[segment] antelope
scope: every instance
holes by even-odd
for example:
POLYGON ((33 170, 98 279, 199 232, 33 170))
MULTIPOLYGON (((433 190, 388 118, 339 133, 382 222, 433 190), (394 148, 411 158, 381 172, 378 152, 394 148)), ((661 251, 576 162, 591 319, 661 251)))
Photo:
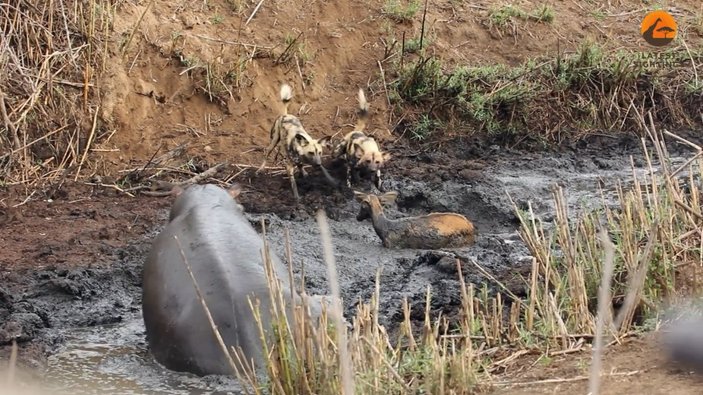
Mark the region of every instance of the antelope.
POLYGON ((319 139, 312 138, 304 128, 298 117, 288 113, 288 106, 293 96, 291 86, 285 83, 281 86, 279 95, 282 105, 282 112, 275 120, 270 130, 270 142, 265 151, 264 161, 258 171, 262 170, 273 148, 278 148, 278 154, 282 153, 285 159, 287 172, 295 199, 300 199, 295 178, 296 169, 300 171, 305 178, 308 174, 302 166, 311 165, 319 167, 323 172, 325 176, 334 186, 338 183, 330 176, 326 169, 321 163, 321 159, 324 147, 331 148, 331 136, 325 136, 319 139))
POLYGON ((380 238, 384 247, 398 249, 405 248, 422 249, 458 248, 473 245, 475 241, 475 227, 465 216, 455 213, 432 213, 422 216, 406 217, 395 219, 390 219, 385 216, 383 206, 394 202, 397 196, 397 192, 393 191, 385 193, 380 196, 354 191, 355 197, 361 204, 360 210, 357 216, 357 221, 363 221, 370 218, 376 233, 380 238))

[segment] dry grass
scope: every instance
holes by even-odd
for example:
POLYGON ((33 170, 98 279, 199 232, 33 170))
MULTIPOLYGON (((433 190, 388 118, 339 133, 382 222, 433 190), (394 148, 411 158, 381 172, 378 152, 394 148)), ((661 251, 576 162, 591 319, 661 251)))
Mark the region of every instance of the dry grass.
POLYGON ((20 0, 0 6, 0 24, 3 30, 0 36, 0 67, 4 71, 0 77, 0 153, 0 182, 7 184, 20 184, 29 185, 44 180, 66 175, 65 170, 78 174, 93 143, 104 138, 97 117, 98 110, 93 103, 98 96, 97 82, 105 64, 106 37, 111 28, 112 14, 120 0, 95 0, 85 1, 63 0, 53 1, 20 0))

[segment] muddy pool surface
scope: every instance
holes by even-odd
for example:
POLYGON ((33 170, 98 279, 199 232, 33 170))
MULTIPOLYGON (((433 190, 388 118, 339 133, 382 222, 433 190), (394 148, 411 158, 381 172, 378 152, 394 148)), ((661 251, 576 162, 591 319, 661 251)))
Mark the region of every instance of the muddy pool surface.
MULTIPOLYGON (((386 210, 389 217, 440 211, 458 211, 474 221, 478 232, 477 243, 472 247, 447 251, 391 250, 383 248, 370 223, 355 220, 359 206, 348 193, 331 191, 309 181, 302 181, 300 187, 306 210, 293 205, 287 180, 283 176, 245 175, 239 181, 246 187, 241 200, 255 228, 264 219, 270 245, 283 258, 285 230, 289 230, 295 274, 300 274, 303 263, 309 293, 327 293, 326 269, 322 261, 319 232, 314 215, 316 209, 323 207, 328 214, 346 316, 352 315, 357 301, 367 301, 373 291, 376 271, 381 270, 381 322, 392 330, 402 317, 401 302, 406 297, 411 304, 412 319, 421 320, 427 286, 432 287, 432 310, 451 316, 459 304, 459 283, 452 256, 461 258, 465 280, 497 290, 494 283, 475 268, 479 265, 518 295, 525 295, 520 275, 528 274, 531 259, 518 233, 519 224, 508 196, 522 209, 530 203, 536 215, 546 221, 553 219, 552 187, 557 184, 564 188, 571 215, 600 206, 604 195, 607 204, 614 204, 616 182, 628 183, 633 177, 630 154, 640 176, 648 170, 637 139, 604 149, 603 145, 559 152, 506 151, 495 146, 478 151, 470 146, 441 154, 422 153, 396 159, 387 171, 385 188, 399 191, 397 206, 386 210)), ((37 371, 41 381, 53 391, 75 394, 100 393, 124 394, 239 393, 236 381, 225 377, 199 377, 167 371, 152 360, 147 352, 141 315, 141 266, 151 241, 168 217, 169 199, 120 197, 105 191, 75 191, 53 198, 51 203, 45 198, 18 208, 3 224, 2 242, 6 252, 0 260, 0 343, 5 356, 10 338, 20 341, 20 365, 37 371)), ((676 163, 684 161, 670 148, 676 163)))

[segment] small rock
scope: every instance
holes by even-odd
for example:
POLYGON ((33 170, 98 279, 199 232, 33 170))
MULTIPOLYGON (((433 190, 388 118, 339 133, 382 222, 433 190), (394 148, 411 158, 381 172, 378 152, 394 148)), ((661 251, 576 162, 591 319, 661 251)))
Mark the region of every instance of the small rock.
MULTIPOLYGON (((457 258, 449 255, 441 257, 436 264, 437 269, 443 272, 450 274, 457 274, 457 258)), ((460 261, 462 265, 463 267, 463 262, 460 261)))
POLYGON ((464 169, 459 172, 459 176, 463 178, 465 180, 474 180, 478 178, 479 178, 480 173, 478 171, 470 169, 464 169))

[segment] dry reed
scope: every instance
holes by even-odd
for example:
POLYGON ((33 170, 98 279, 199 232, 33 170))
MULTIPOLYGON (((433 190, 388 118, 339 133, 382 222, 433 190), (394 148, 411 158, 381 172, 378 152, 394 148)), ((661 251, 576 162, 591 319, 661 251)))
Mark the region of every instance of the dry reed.
POLYGON ((67 170, 74 171, 85 164, 90 147, 105 136, 97 124, 98 109, 93 104, 100 94, 96 87, 105 64, 105 52, 106 38, 112 28, 112 16, 118 0, 91 0, 87 1, 61 0, 54 1, 20 0, 0 6, 0 23, 4 33, 0 36, 0 66, 3 71, 0 80, 0 178, 4 184, 29 186, 59 177, 67 170))

